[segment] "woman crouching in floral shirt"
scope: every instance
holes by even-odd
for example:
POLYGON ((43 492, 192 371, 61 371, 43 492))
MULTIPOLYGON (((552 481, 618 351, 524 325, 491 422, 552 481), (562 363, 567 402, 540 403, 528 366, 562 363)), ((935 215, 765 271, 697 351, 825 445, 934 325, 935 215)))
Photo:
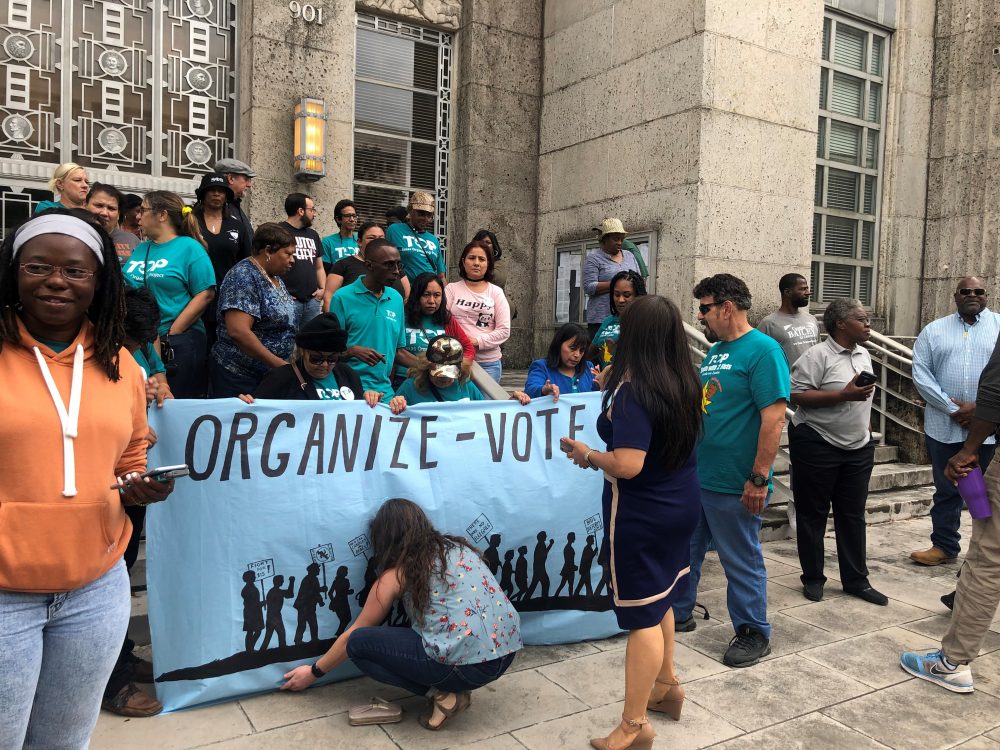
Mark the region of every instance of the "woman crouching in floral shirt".
MULTIPOLYGON (((498 679, 509 667, 521 645, 519 616, 487 566, 467 540, 438 532, 418 505, 406 499, 386 500, 370 523, 369 536, 373 547, 375 569, 381 572, 358 618, 313 666, 301 666, 287 673, 283 689, 302 690, 349 658, 365 674, 380 682, 397 686, 430 698, 430 713, 419 718, 425 728, 435 730, 471 704, 471 691, 498 679), (377 627, 388 618, 396 600, 400 599, 413 628, 377 627)), ((370 723, 356 720, 352 709, 352 723, 370 723)))

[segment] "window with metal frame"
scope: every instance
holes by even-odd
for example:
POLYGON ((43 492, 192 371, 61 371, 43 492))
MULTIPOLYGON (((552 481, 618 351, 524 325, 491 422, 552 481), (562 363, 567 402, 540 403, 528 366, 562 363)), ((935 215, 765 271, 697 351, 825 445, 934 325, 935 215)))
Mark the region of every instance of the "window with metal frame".
POLYGON ((824 19, 821 70, 811 274, 813 306, 820 307, 838 297, 855 297, 869 307, 874 305, 880 214, 887 64, 890 40, 888 32, 829 11, 824 19))
POLYGON ((387 209, 407 204, 410 192, 423 191, 436 196, 436 233, 444 243, 447 237, 448 171, 450 138, 452 36, 446 33, 376 16, 357 14, 353 185, 354 197, 360 219, 384 222, 387 209))
MULTIPOLYGON (((591 240, 585 240, 558 245, 556 249, 554 304, 554 322, 558 324, 570 322, 584 323, 588 299, 583 289, 582 281, 584 261, 591 252, 599 251, 600 245, 596 238, 591 240)), ((654 293, 656 250, 656 232, 649 231, 628 234, 626 238, 636 245, 650 274, 646 281, 647 293, 654 293)))

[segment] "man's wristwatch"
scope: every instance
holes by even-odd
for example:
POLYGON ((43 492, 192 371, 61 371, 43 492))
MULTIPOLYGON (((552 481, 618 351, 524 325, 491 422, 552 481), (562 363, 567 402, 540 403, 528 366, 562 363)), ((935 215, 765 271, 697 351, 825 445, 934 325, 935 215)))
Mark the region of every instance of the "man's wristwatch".
POLYGON ((764 475, 752 472, 747 479, 756 487, 765 487, 768 483, 768 478, 764 475))
POLYGON ((317 679, 322 678, 326 673, 321 670, 318 666, 318 662, 311 665, 311 672, 313 676, 317 679))

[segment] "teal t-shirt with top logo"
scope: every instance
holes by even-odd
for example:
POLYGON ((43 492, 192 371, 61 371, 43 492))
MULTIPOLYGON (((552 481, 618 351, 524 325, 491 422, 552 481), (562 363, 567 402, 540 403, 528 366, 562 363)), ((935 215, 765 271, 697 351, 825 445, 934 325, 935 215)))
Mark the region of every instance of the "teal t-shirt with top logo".
MULTIPOLYGON (((403 348, 410 353, 417 357, 426 353, 430 340, 445 333, 444 326, 433 322, 431 316, 423 315, 420 327, 413 327, 407 326, 405 331, 406 343, 403 348)), ((406 377, 408 368, 401 365, 396 370, 398 376, 406 377)))
MULTIPOLYGON (((155 297, 161 313, 159 336, 167 335, 173 322, 196 295, 216 286, 215 274, 209 255, 203 246, 191 237, 179 236, 160 245, 147 240, 139 244, 122 267, 128 285, 138 288, 148 287, 155 297)), ((190 328, 205 332, 204 325, 199 316, 190 328)))
POLYGON ((356 255, 359 251, 359 247, 356 233, 346 238, 341 235, 339 231, 322 238, 323 256, 323 264, 330 266, 343 258, 356 255))
MULTIPOLYGON (((442 402, 475 401, 486 400, 477 386, 470 381, 456 381, 444 388, 437 388, 442 402)), ((412 378, 408 378, 400 387, 396 395, 404 397, 408 405, 412 405, 424 403, 435 403, 439 400, 429 386, 427 391, 421 391, 416 387, 415 382, 412 378)))
POLYGON ((411 282, 421 273, 428 272, 439 274, 446 274, 443 254, 439 239, 433 234, 429 232, 422 232, 418 233, 408 224, 404 222, 398 222, 388 227, 385 238, 398 249, 404 268, 404 272, 411 282))
POLYGON ((613 359, 613 353, 614 347, 617 343, 620 336, 620 320, 619 315, 609 314, 602 322, 597 332, 594 337, 592 344, 600 353, 604 364, 609 364, 613 359), (610 345, 605 345, 610 341, 610 345))
POLYGON ((718 342, 711 347, 701 364, 703 436, 697 450, 699 479, 702 488, 714 492, 740 495, 753 468, 761 422, 760 411, 781 400, 787 402, 790 396, 790 375, 785 356, 777 342, 755 328, 733 341, 718 342))
POLYGON ((312 382, 317 394, 321 400, 355 400, 355 395, 352 389, 348 385, 341 386, 338 382, 334 372, 332 370, 325 378, 319 379, 312 378, 312 382))

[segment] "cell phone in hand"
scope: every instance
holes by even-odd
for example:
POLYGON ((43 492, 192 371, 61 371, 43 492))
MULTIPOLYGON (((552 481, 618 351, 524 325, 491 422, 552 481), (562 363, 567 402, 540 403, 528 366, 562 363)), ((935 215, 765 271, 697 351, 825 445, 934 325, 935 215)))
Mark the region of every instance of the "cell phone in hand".
POLYGON ((571 443, 568 442, 568 438, 560 438, 559 446, 561 451, 567 454, 572 453, 573 448, 571 443))
POLYGON ((185 464, 177 465, 159 467, 148 471, 141 476, 144 478, 149 478, 154 481, 159 482, 164 482, 178 478, 189 476, 190 472, 189 467, 185 464))
POLYGON ((876 383, 878 379, 876 375, 870 372, 864 371, 859 373, 855 382, 858 387, 865 387, 876 383))

